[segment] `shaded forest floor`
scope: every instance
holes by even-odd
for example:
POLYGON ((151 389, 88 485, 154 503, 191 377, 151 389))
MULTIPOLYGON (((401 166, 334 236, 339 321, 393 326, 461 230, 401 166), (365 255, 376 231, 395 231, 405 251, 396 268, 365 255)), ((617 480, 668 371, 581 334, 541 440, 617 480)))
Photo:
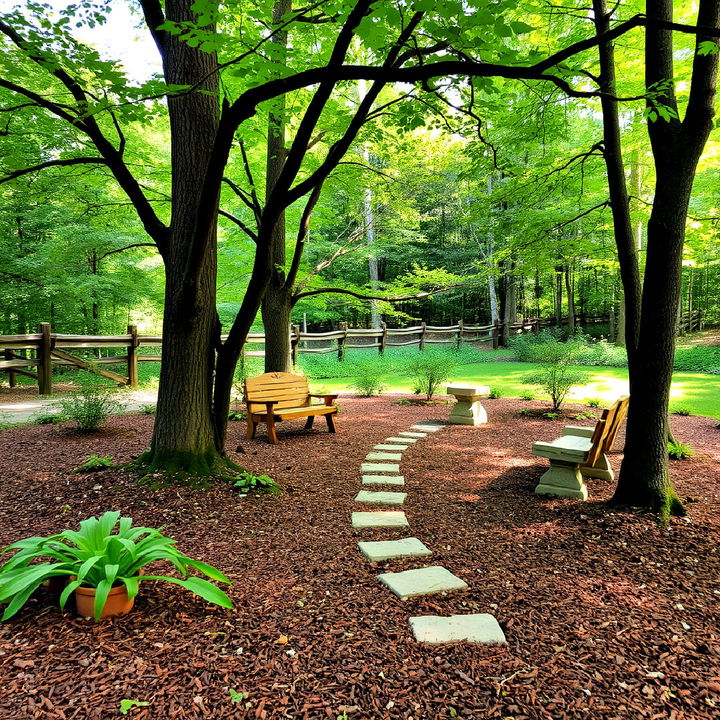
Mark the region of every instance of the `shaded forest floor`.
MULTIPOLYGON (((377 573, 422 565, 416 561, 395 561, 372 566, 357 553, 356 540, 402 537, 398 530, 352 531, 349 520, 360 483, 359 465, 373 445, 420 420, 446 418, 449 406, 398 406, 393 396, 370 399, 342 398, 337 434, 301 430, 302 420, 280 425, 281 444, 244 440, 245 423, 231 423, 229 445, 234 459, 254 472, 267 472, 285 487, 280 496, 240 498, 225 486, 210 490, 138 488, 135 479, 119 468, 81 476, 69 473, 92 453, 111 456, 120 464, 143 451, 149 440, 152 416, 114 416, 103 433, 79 435, 65 426, 29 426, 0 432, 0 546, 27 535, 48 534, 113 508, 145 525, 162 525, 185 552, 220 567, 233 581, 234 612, 213 607, 173 586, 146 584, 131 615, 96 625, 59 610, 43 590, 14 619, 0 626, 0 719, 119 718, 122 699, 149 703, 128 711, 132 718, 295 718, 348 720, 464 718, 710 719, 720 714, 720 431, 708 417, 671 417, 675 437, 696 447, 694 459, 670 465, 680 495, 688 504, 690 518, 673 520, 664 530, 645 514, 608 512, 603 504, 613 492, 610 484, 589 480, 589 503, 536 497, 532 491, 546 465, 529 454, 532 441, 554 439, 563 422, 519 416, 520 407, 540 407, 541 403, 505 399, 486 401, 490 422, 479 428, 450 425, 402 453, 410 531, 434 551, 430 564, 441 564, 470 584, 468 593, 400 601, 378 584, 377 573), (409 615, 494 613, 507 635, 507 647, 421 646, 411 638, 409 615)), ((611 464, 617 469, 622 455, 614 453, 611 464)))

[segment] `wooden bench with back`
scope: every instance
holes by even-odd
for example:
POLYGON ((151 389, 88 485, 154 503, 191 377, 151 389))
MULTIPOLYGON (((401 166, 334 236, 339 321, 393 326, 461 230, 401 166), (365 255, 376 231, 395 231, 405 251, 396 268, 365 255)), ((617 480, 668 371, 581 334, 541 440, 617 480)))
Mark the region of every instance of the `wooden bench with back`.
POLYGON ((339 411, 334 402, 338 395, 310 393, 307 378, 289 373, 273 372, 244 380, 244 394, 247 407, 247 438, 254 438, 258 423, 266 422, 269 441, 275 445, 279 442, 276 431, 275 424, 284 420, 302 417, 307 417, 305 429, 312 427, 315 416, 325 415, 329 432, 335 433, 334 415, 339 411), (323 403, 312 403, 313 398, 323 399, 323 403))
POLYGON ((533 444, 532 455, 547 458, 550 462, 550 469, 543 474, 535 490, 536 494, 549 494, 587 500, 587 490, 582 477, 593 477, 612 481, 614 477, 607 455, 613 446, 620 428, 627 415, 629 396, 621 396, 609 409, 605 409, 595 427, 566 426, 561 437, 551 442, 537 442, 533 444))

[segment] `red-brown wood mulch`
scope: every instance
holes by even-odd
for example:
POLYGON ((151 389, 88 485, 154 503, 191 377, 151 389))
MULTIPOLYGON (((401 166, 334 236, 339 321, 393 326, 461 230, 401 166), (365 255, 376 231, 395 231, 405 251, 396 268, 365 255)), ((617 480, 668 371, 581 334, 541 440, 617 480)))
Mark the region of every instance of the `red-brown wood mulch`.
POLYGON ((41 590, 16 618, 0 626, 0 718, 118 718, 123 698, 149 703, 127 712, 133 718, 351 718, 485 718, 695 719, 720 717, 720 532, 720 432, 707 417, 672 417, 676 437, 695 446, 698 455, 690 461, 671 463, 679 495, 688 501, 689 520, 676 519, 664 530, 648 514, 608 512, 602 504, 613 492, 610 484, 590 479, 590 503, 535 497, 532 491, 546 464, 530 455, 531 441, 557 437, 563 422, 519 416, 518 409, 541 404, 503 399, 486 402, 491 422, 479 428, 449 426, 419 442, 402 456, 411 533, 433 549, 432 564, 441 564, 468 582, 470 592, 401 602, 378 584, 377 573, 422 565, 417 560, 370 565, 357 553, 356 540, 401 537, 400 530, 352 531, 349 520, 360 483, 359 465, 372 445, 420 420, 447 417, 448 406, 407 407, 387 398, 342 400, 338 435, 327 435, 323 424, 306 434, 300 421, 280 425, 281 444, 244 440, 244 423, 231 423, 229 447, 241 444, 247 452, 233 457, 252 471, 272 474, 286 489, 280 496, 240 498, 229 489, 141 488, 121 469, 77 476, 68 472, 94 452, 124 462, 146 448, 152 416, 116 417, 100 435, 77 435, 64 426, 35 426, 0 433, 0 543, 70 527, 89 515, 115 508, 145 525, 163 525, 185 552, 219 566, 233 581, 234 612, 214 607, 172 585, 146 584, 131 615, 97 624, 61 612, 41 590), (421 646, 411 639, 409 615, 490 612, 498 618, 509 640, 505 647, 421 646), (229 689, 248 696, 235 703, 229 689))

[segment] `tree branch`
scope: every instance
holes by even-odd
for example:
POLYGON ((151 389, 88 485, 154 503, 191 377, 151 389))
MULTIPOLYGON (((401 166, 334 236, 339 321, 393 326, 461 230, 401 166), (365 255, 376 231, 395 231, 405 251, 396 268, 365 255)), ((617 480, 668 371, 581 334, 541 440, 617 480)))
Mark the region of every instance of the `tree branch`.
POLYGON ((49 167, 60 166, 72 166, 82 164, 94 164, 107 165, 107 161, 101 157, 79 157, 53 160, 46 161, 20 170, 13 171, 4 177, 0 178, 0 185, 25 175, 42 170, 49 167))

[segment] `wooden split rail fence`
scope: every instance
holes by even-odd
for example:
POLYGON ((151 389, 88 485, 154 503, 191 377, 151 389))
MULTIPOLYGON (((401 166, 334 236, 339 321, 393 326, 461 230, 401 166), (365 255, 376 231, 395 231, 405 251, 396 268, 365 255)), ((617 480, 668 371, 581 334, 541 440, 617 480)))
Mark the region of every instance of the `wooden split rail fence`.
MULTIPOLYGON (((37 333, 20 335, 0 335, 0 370, 9 376, 10 387, 16 386, 16 375, 37 379, 40 395, 52 395, 53 367, 74 367, 97 374, 120 384, 134 387, 138 384, 138 362, 161 362, 161 354, 141 354, 140 347, 161 347, 163 336, 139 334, 135 325, 129 325, 125 335, 80 335, 53 333, 50 323, 40 323, 37 333), (124 354, 101 357, 81 357, 76 351, 125 348, 124 354), (106 367, 120 364, 127 366, 126 374, 120 374, 106 367)), ((296 363, 298 353, 336 353, 339 360, 343 360, 347 351, 355 349, 377 349, 381 354, 387 347, 418 346, 421 351, 428 345, 437 344, 488 343, 497 349, 502 331, 502 325, 466 325, 462 323, 449 326, 434 326, 423 324, 407 328, 395 328, 361 329, 349 328, 342 322, 338 331, 304 334, 296 324, 290 330, 292 361, 296 363)), ((538 320, 528 320, 509 327, 512 334, 538 330, 538 320)), ((249 333, 247 340, 248 345, 264 344, 264 333, 249 333)), ((264 351, 248 350, 244 354, 249 357, 264 356, 264 351)))

